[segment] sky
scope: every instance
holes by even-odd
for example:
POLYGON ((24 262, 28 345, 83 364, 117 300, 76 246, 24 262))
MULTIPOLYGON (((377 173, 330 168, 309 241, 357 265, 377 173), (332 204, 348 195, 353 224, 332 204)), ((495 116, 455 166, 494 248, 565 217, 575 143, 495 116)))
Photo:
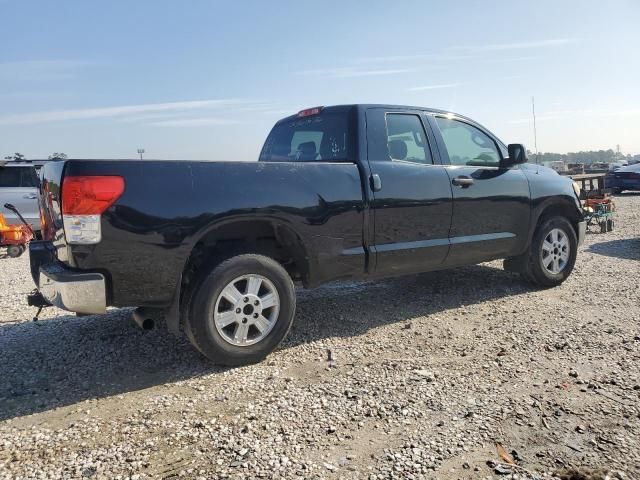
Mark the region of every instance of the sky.
POLYGON ((29 158, 43 158, 54 152, 63 152, 73 158, 134 158, 138 148, 145 148, 145 158, 233 160, 255 160, 274 121, 311 106, 353 103, 391 103, 440 108, 471 116, 508 143, 522 143, 535 152, 531 100, 535 97, 538 151, 559 152, 620 148, 623 153, 640 154, 640 0, 455 1, 401 0, 391 1, 319 1, 114 0, 99 2, 80 0, 0 0, 0 16, 3 26, 0 41, 0 157, 19 151, 29 158))

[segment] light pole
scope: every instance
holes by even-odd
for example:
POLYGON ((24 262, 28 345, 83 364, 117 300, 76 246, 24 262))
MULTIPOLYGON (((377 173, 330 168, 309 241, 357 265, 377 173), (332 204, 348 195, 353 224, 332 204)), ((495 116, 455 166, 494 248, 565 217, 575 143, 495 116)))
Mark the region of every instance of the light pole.
POLYGON ((140 149, 137 149, 137 152, 140 156, 140 160, 143 160, 143 154, 146 152, 144 151, 146 150, 138 148, 140 149))

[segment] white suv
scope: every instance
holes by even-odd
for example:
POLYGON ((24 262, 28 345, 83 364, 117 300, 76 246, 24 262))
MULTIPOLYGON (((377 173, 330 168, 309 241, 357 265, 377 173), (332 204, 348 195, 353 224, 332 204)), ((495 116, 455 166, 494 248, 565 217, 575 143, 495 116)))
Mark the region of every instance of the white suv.
POLYGON ((21 220, 12 212, 3 207, 7 203, 13 204, 24 218, 32 227, 35 233, 38 234, 40 229, 40 220, 38 200, 38 181, 36 169, 34 165, 30 163, 0 161, 0 213, 2 213, 9 224, 22 224, 21 220))

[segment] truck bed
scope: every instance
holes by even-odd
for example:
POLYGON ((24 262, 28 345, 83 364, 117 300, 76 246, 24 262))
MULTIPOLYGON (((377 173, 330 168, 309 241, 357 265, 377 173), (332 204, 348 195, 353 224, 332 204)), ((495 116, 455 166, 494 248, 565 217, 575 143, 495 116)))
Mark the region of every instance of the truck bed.
POLYGON ((55 258, 69 267, 103 273, 107 279, 108 305, 166 307, 170 302, 188 258, 194 248, 214 227, 241 220, 245 230, 238 232, 239 239, 255 231, 258 236, 265 221, 298 237, 311 267, 302 281, 311 286, 329 279, 358 276, 364 272, 366 255, 363 243, 364 207, 362 180, 357 165, 349 163, 300 163, 105 160, 67 160, 46 165, 42 172, 42 208, 46 221, 44 240, 52 243, 55 258), (65 176, 116 175, 125 178, 125 192, 101 217, 102 240, 96 245, 68 245, 62 229, 60 192, 65 176))

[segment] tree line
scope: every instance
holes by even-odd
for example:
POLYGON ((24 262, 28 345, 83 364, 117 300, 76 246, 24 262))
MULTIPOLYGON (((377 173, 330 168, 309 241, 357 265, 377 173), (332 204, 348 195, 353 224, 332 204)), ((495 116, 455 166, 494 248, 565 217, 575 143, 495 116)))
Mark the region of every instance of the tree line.
MULTIPOLYGON (((5 160, 16 161, 23 161, 27 160, 24 154, 17 152, 16 153, 4 157, 5 160)), ((55 152, 48 156, 48 160, 63 160, 67 159, 67 155, 64 153, 55 152)))
POLYGON ((529 160, 534 163, 539 163, 555 161, 562 161, 566 163, 582 163, 586 164, 597 163, 607 163, 618 162, 625 160, 629 163, 635 163, 640 162, 640 154, 632 155, 628 154, 624 155, 617 152, 612 149, 607 150, 587 151, 571 152, 564 154, 548 152, 536 154, 529 152, 529 160))

